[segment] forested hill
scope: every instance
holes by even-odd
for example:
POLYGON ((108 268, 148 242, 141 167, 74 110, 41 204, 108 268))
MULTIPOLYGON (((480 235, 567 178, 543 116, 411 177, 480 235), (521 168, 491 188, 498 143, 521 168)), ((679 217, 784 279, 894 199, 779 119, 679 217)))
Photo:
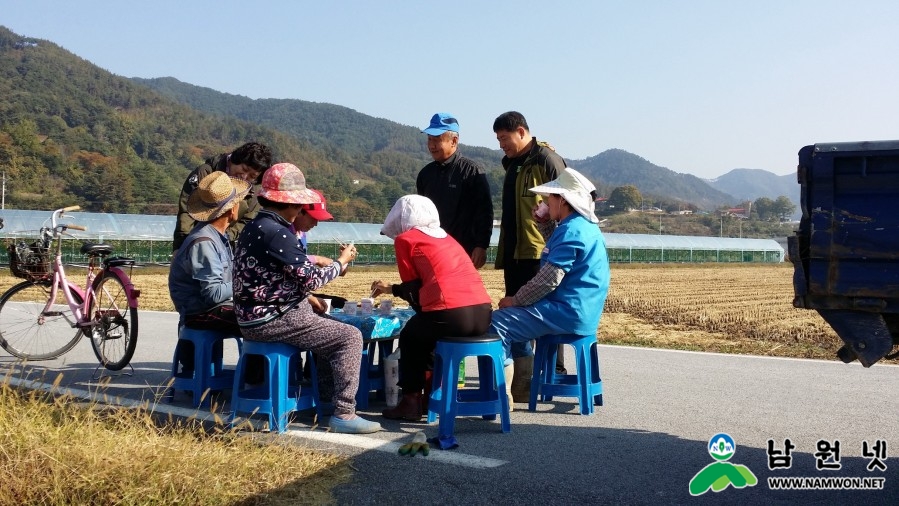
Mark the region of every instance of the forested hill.
MULTIPOLYGON (((134 82, 143 84, 170 98, 203 112, 223 117, 231 117, 267 126, 312 144, 328 155, 330 161, 354 174, 354 179, 362 178, 359 196, 366 199, 378 198, 378 189, 383 185, 414 193, 415 177, 420 169, 431 160, 426 143, 427 137, 420 132, 432 113, 424 112, 421 126, 408 126, 384 119, 372 117, 343 106, 292 99, 252 99, 186 83, 170 77, 150 79, 132 78, 134 82), (367 182, 372 182, 371 188, 363 188, 367 182)), ((459 151, 467 156, 479 161, 487 170, 496 201, 498 202, 502 173, 500 162, 503 154, 498 150, 468 146, 463 143, 459 151)), ((460 138, 464 141, 464 127, 460 138)))
MULTIPOLYGON (((204 112, 230 116, 263 124, 308 141, 330 153, 346 155, 345 159, 337 162, 343 166, 357 167, 364 173, 367 166, 376 167, 381 166, 404 167, 413 174, 430 159, 426 149, 426 140, 419 127, 404 126, 388 120, 371 117, 342 106, 289 99, 251 99, 189 84, 170 77, 149 79, 134 78, 134 81, 147 85, 165 95, 204 112)), ((657 204, 663 201, 690 203, 709 209, 735 202, 734 198, 711 187, 706 181, 691 175, 678 173, 655 165, 638 156, 622 150, 613 149, 583 160, 567 160, 570 165, 585 172, 597 185, 599 194, 608 195, 615 186, 634 185, 657 204)), ((502 153, 498 150, 463 145, 462 151, 487 167, 496 196, 502 174, 499 170, 502 153)), ((376 178, 379 174, 366 174, 376 178)), ((407 170, 398 170, 403 175, 407 170)))
MULTIPOLYGON (((277 160, 289 160, 310 170, 310 184, 330 192, 333 213, 340 219, 381 214, 380 202, 358 201, 349 190, 354 175, 332 161, 333 156, 308 142, 257 123, 202 113, 134 82, 112 74, 76 56, 49 41, 22 37, 0 26, 0 165, 6 176, 5 206, 12 208, 49 209, 77 203, 88 211, 173 214, 181 185, 189 171, 207 157, 227 151, 249 139, 271 144, 277 160)), ((404 192, 397 188, 391 197, 404 192)))
POLYGON ((678 208, 671 202, 680 202, 684 204, 694 204, 702 209, 713 209, 736 201, 733 196, 712 188, 707 182, 693 175, 678 173, 666 168, 658 166, 634 154, 618 149, 611 149, 592 157, 574 162, 577 168, 593 180, 601 181, 605 184, 614 187, 634 184, 645 196, 654 196, 656 206, 678 208))
MULTIPOLYGON (((426 137, 419 131, 433 111, 424 111, 422 125, 408 126, 362 114, 342 106, 297 100, 252 99, 201 88, 169 78, 147 80, 123 78, 106 71, 48 41, 22 37, 0 26, 0 168, 6 175, 5 205, 13 209, 49 209, 77 203, 88 211, 107 212, 173 214, 180 187, 189 171, 211 155, 223 153, 251 139, 271 145, 277 161, 290 161, 305 169, 310 186, 324 190, 336 219, 349 222, 380 222, 398 196, 414 191, 415 175, 430 159, 426 149, 426 137)), ((632 184, 654 199, 696 203, 707 209, 737 200, 715 190, 697 178, 674 173, 624 151, 612 150, 584 160, 569 160, 570 164, 591 176, 604 196, 616 186, 632 184)), ((500 150, 463 145, 460 151, 484 164, 497 203, 502 176, 500 150)))

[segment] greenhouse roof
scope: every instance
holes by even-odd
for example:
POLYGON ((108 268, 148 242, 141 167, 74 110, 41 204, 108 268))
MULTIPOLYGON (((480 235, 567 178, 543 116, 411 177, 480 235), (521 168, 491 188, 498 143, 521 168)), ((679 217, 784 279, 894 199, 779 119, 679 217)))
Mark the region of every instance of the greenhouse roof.
MULTIPOLYGON (((168 241, 172 240, 175 224, 175 216, 123 214, 73 212, 68 222, 87 227, 86 231, 69 231, 75 238, 94 240, 135 240, 168 241)), ((723 250, 783 251, 783 247, 774 239, 755 239, 662 235, 604 233, 607 247, 618 249, 723 250)), ((392 240, 380 234, 381 224, 322 222, 308 233, 310 243, 351 242, 359 244, 391 244, 392 240)), ((38 230, 51 215, 51 211, 15 210, 0 210, 0 216, 4 221, 4 226, 0 232, 0 237, 36 236, 38 230)), ((498 245, 499 231, 494 229, 491 239, 491 245, 498 245)))

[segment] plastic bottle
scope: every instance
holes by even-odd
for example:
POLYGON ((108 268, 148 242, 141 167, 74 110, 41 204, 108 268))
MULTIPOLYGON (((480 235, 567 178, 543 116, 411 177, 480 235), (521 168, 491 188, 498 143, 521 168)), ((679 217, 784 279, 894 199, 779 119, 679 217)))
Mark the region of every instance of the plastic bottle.
POLYGON ((400 389, 397 383, 399 378, 398 368, 398 364, 400 357, 400 350, 399 348, 384 359, 384 382, 386 402, 388 407, 393 408, 399 403, 401 395, 400 389))

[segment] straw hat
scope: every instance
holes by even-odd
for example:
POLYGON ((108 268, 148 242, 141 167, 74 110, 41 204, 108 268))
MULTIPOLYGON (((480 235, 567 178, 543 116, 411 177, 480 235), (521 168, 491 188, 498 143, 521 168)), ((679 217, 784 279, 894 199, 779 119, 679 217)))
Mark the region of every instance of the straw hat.
POLYGON ((251 188, 250 184, 242 180, 229 177, 225 172, 216 171, 204 177, 200 182, 196 190, 189 196, 187 204, 187 212, 193 219, 199 222, 206 222, 214 220, 230 210, 248 194, 251 188))

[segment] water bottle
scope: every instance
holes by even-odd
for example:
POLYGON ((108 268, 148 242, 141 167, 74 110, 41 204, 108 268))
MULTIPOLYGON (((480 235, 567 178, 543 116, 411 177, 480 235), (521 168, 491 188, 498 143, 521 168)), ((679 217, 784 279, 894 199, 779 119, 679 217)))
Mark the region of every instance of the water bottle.
POLYGON ((464 359, 460 361, 458 381, 457 385, 459 389, 465 387, 465 361, 464 359))
POLYGON ((389 408, 397 406, 400 400, 401 394, 398 384, 399 375, 398 370, 398 364, 400 357, 400 350, 399 348, 384 359, 384 382, 386 403, 389 408))

